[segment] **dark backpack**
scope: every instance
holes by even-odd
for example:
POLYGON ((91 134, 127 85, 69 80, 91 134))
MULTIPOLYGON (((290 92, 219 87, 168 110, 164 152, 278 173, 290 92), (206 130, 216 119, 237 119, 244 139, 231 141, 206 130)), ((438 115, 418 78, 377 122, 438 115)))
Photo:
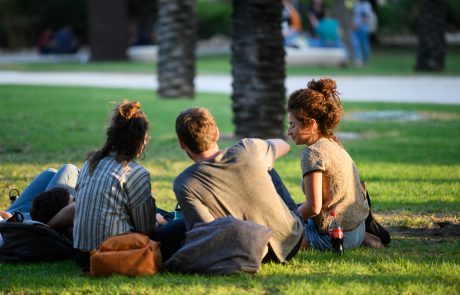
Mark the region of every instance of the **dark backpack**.
POLYGON ((37 221, 25 220, 21 213, 15 212, 13 216, 7 220, 0 222, 0 233, 3 238, 3 243, 0 247, 0 261, 16 263, 21 262, 56 261, 73 258, 74 254, 74 250, 70 241, 52 229, 47 225, 37 221))
POLYGON ((369 209, 369 214, 365 221, 365 231, 374 235, 378 237, 381 241, 384 246, 386 246, 390 243, 391 239, 389 232, 379 223, 376 221, 372 213, 371 206, 371 202, 369 194, 366 188, 365 182, 361 182, 368 203, 369 209))

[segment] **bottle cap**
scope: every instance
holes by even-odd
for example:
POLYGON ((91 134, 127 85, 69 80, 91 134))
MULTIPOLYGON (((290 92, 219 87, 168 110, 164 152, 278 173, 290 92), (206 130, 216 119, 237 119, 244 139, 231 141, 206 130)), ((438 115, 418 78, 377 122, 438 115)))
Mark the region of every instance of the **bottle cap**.
POLYGON ((336 211, 331 211, 330 214, 332 217, 336 217, 336 211))

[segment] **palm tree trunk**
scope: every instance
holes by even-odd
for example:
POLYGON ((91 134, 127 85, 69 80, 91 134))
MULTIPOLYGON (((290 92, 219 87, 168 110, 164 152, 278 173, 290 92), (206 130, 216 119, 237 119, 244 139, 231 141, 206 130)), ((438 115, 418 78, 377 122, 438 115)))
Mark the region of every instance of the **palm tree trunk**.
POLYGON ((283 38, 281 32, 281 14, 282 6, 281 1, 259 0, 233 0, 233 39, 231 60, 233 81, 232 104, 234 115, 233 121, 236 125, 235 136, 240 137, 254 137, 261 138, 284 137, 285 101, 285 68, 283 38))
POLYGON ((128 46, 128 32, 127 9, 126 0, 87 0, 88 17, 89 25, 89 37, 91 52, 91 59, 96 61, 117 60, 127 60, 126 50, 128 46))
POLYGON ((420 0, 419 13, 419 19, 418 38, 419 42, 418 46, 417 63, 415 69, 418 71, 440 71, 444 70, 445 64, 446 44, 445 35, 446 9, 446 0, 420 0))
POLYGON ((194 97, 195 58, 196 36, 196 19, 195 0, 158 0, 158 41, 159 45, 158 64, 158 77, 159 85, 158 92, 161 97, 170 98, 186 97, 190 98, 194 97))

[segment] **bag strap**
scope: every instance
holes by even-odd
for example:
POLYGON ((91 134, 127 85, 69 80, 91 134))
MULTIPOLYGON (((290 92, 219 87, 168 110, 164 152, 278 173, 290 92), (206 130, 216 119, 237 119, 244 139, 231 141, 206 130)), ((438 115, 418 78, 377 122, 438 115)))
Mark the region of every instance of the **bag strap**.
POLYGON ((19 197, 20 193, 18 189, 11 189, 9 192, 9 198, 11 202, 12 203, 19 197))

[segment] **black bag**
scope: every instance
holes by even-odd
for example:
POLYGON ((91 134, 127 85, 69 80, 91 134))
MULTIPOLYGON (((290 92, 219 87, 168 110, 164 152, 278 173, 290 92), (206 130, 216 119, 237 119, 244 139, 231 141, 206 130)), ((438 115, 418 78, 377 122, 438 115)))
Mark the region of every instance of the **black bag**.
POLYGON ((74 250, 71 242, 52 229, 47 225, 37 221, 25 220, 23 216, 20 212, 15 212, 12 217, 7 220, 0 222, 0 233, 3 238, 3 243, 0 247, 0 261, 16 263, 21 262, 27 262, 50 261, 61 260, 73 258, 74 254, 74 250))
POLYGON ((380 224, 376 221, 372 214, 371 206, 371 202, 368 191, 367 190, 364 182, 362 182, 363 189, 368 203, 369 209, 369 214, 365 221, 365 231, 376 236, 381 240, 382 244, 386 246, 390 243, 391 239, 389 232, 380 224))

